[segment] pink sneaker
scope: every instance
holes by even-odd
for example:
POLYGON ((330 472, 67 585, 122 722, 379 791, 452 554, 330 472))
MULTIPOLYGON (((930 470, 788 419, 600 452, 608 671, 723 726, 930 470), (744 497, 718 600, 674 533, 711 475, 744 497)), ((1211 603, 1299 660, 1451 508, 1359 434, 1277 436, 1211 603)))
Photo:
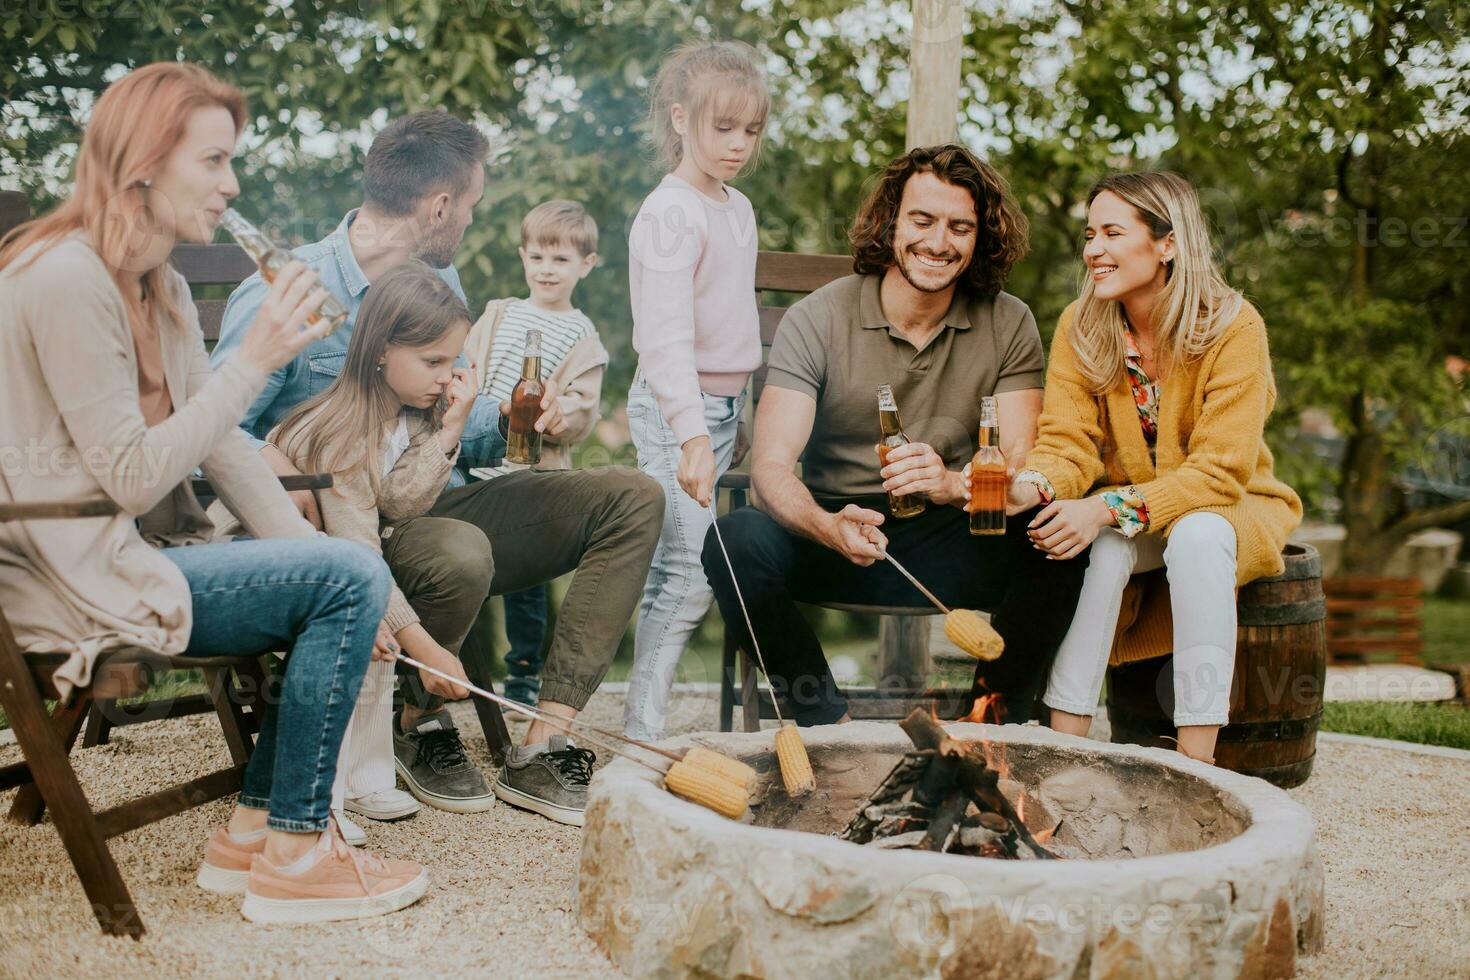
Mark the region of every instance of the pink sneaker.
POLYGON ((223 894, 240 894, 245 892, 253 857, 262 853, 265 847, 265 835, 247 843, 239 843, 230 838, 226 828, 219 828, 212 835, 206 847, 204 858, 196 878, 197 885, 206 890, 223 894))
POLYGON ((415 902, 428 888, 427 870, 415 862, 385 858, 345 843, 335 825, 320 838, 315 848, 315 862, 299 874, 288 874, 269 863, 262 853, 253 856, 241 914, 248 920, 260 924, 321 922, 372 917, 399 910, 415 902))

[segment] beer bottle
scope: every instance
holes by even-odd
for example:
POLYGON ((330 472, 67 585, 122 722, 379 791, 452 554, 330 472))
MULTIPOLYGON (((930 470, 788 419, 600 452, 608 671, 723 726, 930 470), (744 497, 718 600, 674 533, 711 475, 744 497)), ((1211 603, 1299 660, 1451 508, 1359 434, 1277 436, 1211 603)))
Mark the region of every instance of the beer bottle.
MULTIPOLYGON (((890 384, 878 385, 879 424, 882 437, 879 446, 880 467, 887 465, 888 454, 892 449, 912 442, 904 432, 895 399, 890 384)), ((889 510, 895 518, 906 518, 918 515, 925 510, 926 503, 922 496, 915 494, 897 496, 889 492, 889 510)))
MULTIPOLYGON (((274 244, 257 228, 233 209, 227 209, 220 215, 220 222, 249 256, 255 261, 266 283, 273 282, 277 274, 293 258, 287 250, 274 244)), ((329 324, 328 335, 344 323, 349 311, 340 299, 328 292, 325 298, 308 318, 309 324, 318 325, 325 319, 329 324)))
POLYGON ((541 378, 541 334, 539 330, 529 329, 526 336, 522 374, 511 395, 511 409, 508 426, 506 462, 533 465, 541 461, 542 434, 535 429, 535 423, 542 413, 541 402, 546 390, 541 378))
POLYGON ((978 437, 978 447, 971 464, 969 514, 971 535, 1004 535, 1006 528, 1006 516, 1005 512, 1007 483, 1006 463, 999 445, 999 430, 996 398, 987 395, 981 399, 981 418, 978 437))

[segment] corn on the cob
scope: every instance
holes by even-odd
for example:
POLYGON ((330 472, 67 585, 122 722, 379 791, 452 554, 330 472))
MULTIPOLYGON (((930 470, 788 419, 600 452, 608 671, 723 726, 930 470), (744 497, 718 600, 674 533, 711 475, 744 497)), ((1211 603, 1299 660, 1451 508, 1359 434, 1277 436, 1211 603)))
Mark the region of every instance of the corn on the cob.
POLYGON ((683 761, 700 768, 715 772, 736 783, 745 786, 748 793, 753 792, 758 782, 758 776, 755 770, 746 764, 703 747, 696 746, 686 751, 683 761))
POLYGON ((748 794, 746 787, 711 769, 691 764, 685 759, 673 764, 664 777, 665 787, 671 792, 689 801, 703 806, 731 819, 739 819, 747 812, 748 794))
POLYGON ((815 777, 807 753, 794 723, 786 722, 775 734, 775 746, 782 776, 788 795, 795 797, 807 795, 815 789, 815 777))
POLYGON ((990 661, 999 657, 1004 648, 1004 641, 991 625, 972 610, 957 609, 950 612, 945 619, 945 634, 960 649, 979 660, 990 661))

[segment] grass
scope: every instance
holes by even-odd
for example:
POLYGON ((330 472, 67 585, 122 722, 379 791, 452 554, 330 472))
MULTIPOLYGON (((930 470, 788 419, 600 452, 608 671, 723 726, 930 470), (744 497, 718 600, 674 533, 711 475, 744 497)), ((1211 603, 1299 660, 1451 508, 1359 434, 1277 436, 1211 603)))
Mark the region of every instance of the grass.
POLYGON ((1470 750, 1470 708, 1455 704, 1428 704, 1361 702, 1343 702, 1324 704, 1322 730, 1470 750))

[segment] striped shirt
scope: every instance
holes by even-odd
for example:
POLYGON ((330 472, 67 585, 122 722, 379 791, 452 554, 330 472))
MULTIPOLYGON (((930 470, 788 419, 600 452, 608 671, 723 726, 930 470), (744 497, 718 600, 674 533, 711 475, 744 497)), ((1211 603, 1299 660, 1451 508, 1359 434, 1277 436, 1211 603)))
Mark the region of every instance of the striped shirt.
MULTIPOLYGON (((521 375, 527 332, 532 329, 540 329, 542 340, 541 374, 543 381, 552 375, 574 346, 586 337, 597 337, 597 331, 588 317, 578 309, 562 312, 549 311, 535 307, 528 300, 518 299, 508 304, 495 333, 490 353, 490 363, 481 384, 481 397, 493 399, 496 404, 509 399, 521 375)), ((503 462, 498 465, 470 470, 474 476, 486 479, 527 467, 503 462)))

